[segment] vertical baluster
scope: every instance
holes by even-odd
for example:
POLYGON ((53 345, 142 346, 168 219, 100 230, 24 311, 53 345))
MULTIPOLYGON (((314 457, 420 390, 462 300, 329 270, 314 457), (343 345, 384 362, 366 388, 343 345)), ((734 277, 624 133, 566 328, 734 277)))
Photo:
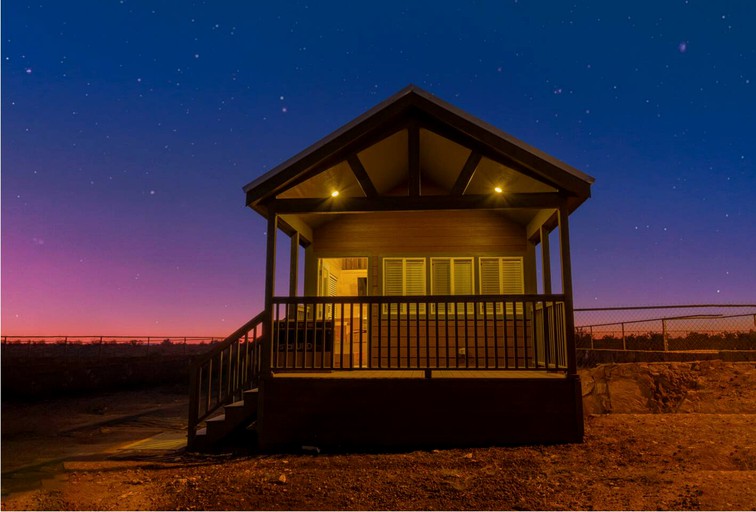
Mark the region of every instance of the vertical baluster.
MULTIPOLYGON (((383 303, 378 303, 377 311, 378 335, 377 342, 378 364, 378 368, 382 368, 382 323, 383 303)), ((372 352, 370 355, 372 366, 372 352)), ((372 339, 372 332, 371 337, 372 339)))
MULTIPOLYGON (((494 368, 499 369, 499 362, 498 339, 498 320, 496 310, 496 304, 494 301, 492 304, 493 325, 494 355, 495 362, 494 364, 494 368)), ((487 304, 485 305, 486 309, 487 309, 487 304)))
POLYGON ((243 362, 241 372, 241 378, 244 389, 250 385, 249 378, 249 332, 244 334, 244 341, 243 362))
POLYGON ((449 321, 448 306, 448 302, 444 302, 444 318, 445 340, 445 344, 446 352, 445 350, 446 366, 447 370, 450 366, 449 355, 450 348, 449 337, 449 321))
POLYGON ((439 330, 439 303, 435 301, 434 306, 434 312, 435 334, 435 348, 436 352, 435 357, 435 367, 438 368, 440 367, 440 359, 439 351, 440 353, 439 338, 440 335, 439 330))
POLYGON ((515 368, 519 369, 520 365, 519 356, 519 341, 518 322, 517 305, 517 301, 513 300, 512 302, 514 330, 514 352, 515 368))
POLYGON ((359 318, 358 324, 359 326, 359 330, 358 339, 359 343, 358 350, 358 367, 361 368, 363 367, 363 320, 365 305, 360 301, 358 310, 359 318))
MULTIPOLYGON (((420 328, 420 302, 415 302, 415 324, 416 338, 416 367, 421 367, 420 356, 421 358, 421 351, 420 328)), ((409 325, 408 327, 408 336, 409 334, 409 325)))
MULTIPOLYGON (((475 354, 475 369, 479 368, 479 361, 480 349, 478 333, 478 310, 473 301, 473 312, 474 332, 475 354)), ((466 310, 469 309, 469 303, 466 302, 466 310)))
MULTIPOLYGON (((317 367, 317 343, 318 325, 316 320, 314 327, 312 350, 312 367, 315 368, 317 367)), ((325 302, 318 304, 320 311, 320 321, 324 331, 326 312, 326 306, 325 302)))
POLYGON ((529 366, 528 348, 530 340, 528 338, 528 334, 530 330, 530 326, 532 322, 529 314, 530 312, 529 307, 532 303, 523 301, 522 300, 521 305, 523 325, 523 335, 524 363, 526 370, 529 366))
MULTIPOLYGON (((391 330, 392 332, 391 315, 392 303, 389 302, 387 312, 387 337, 388 341, 387 346, 387 356, 388 366, 390 369, 392 365, 391 350, 391 330)), ((399 306, 397 303, 397 314, 399 313, 398 310, 399 306)))
MULTIPOLYGON (((490 366, 489 355, 489 340, 488 317, 486 304, 484 301, 479 304, 483 306, 483 325, 484 335, 483 337, 484 341, 485 367, 487 370, 490 366)), ((477 310, 479 306, 476 304, 475 306, 477 310)))
POLYGON ((279 368, 280 362, 280 346, 282 335, 281 337, 280 304, 273 304, 273 340, 271 340, 271 346, 273 351, 273 355, 272 359, 273 363, 273 368, 275 369, 279 368))
MULTIPOLYGON (((299 338, 299 310, 298 305, 295 311, 294 324, 294 335, 292 363, 292 368, 298 368, 299 350, 300 341, 299 338)), ((306 319, 307 312, 306 310, 307 306, 306 304, 302 304, 303 308, 303 314, 306 319)))
POLYGON ((509 369, 509 349, 508 344, 509 340, 508 331, 508 327, 507 303, 506 301, 502 301, 503 324, 504 338, 505 365, 505 369, 509 369))
POLYGON ((210 410, 211 406, 212 395, 212 386, 213 364, 213 358, 211 358, 208 363, 208 390, 206 400, 206 406, 205 413, 210 410))
POLYGON ((464 329, 464 334, 465 356, 465 368, 469 367, 470 350, 469 343, 469 333, 468 335, 469 327, 467 307, 467 302, 462 303, 463 307, 464 329))
MULTIPOLYGON (((341 314, 341 318, 340 341, 340 349, 339 368, 344 368, 344 337, 345 333, 344 324, 345 320, 344 311, 344 306, 346 305, 342 301, 340 305, 341 314)), ((351 328, 351 321, 350 326, 351 328)))
POLYGON ((460 337, 459 326, 461 319, 458 310, 458 304, 455 302, 450 303, 453 311, 453 320, 454 346, 453 351, 454 365, 455 369, 459 367, 459 357, 461 349, 460 344, 460 337))
POLYGON ((289 349, 291 341, 291 327, 292 329, 291 317, 292 313, 296 318, 296 305, 291 303, 292 302, 287 302, 286 313, 285 325, 285 329, 283 357, 284 360, 283 365, 284 368, 290 368, 289 355, 289 349))

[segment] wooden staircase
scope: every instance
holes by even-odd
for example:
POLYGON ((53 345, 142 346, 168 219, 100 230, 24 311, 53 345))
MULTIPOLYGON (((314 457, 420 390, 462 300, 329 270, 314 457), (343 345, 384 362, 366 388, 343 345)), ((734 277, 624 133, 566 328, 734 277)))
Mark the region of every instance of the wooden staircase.
POLYGON ((223 413, 205 420, 205 427, 197 430, 194 438, 193 451, 205 452, 212 451, 220 445, 226 439, 233 435, 253 426, 257 417, 258 401, 258 389, 254 388, 243 392, 243 399, 223 406, 223 413))
POLYGON ((262 312, 191 364, 190 378, 187 450, 207 452, 215 450, 229 437, 243 432, 256 421, 258 409, 258 388, 260 369, 263 314, 262 312))

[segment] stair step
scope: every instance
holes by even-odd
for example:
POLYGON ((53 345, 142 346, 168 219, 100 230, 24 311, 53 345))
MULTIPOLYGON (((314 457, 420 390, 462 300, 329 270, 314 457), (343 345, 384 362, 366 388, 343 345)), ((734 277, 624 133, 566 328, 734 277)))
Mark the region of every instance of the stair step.
POLYGON ((195 436, 193 444, 195 449, 199 451, 212 450, 212 447, 234 432, 243 427, 248 431, 254 431, 254 419, 257 413, 258 399, 258 388, 242 392, 242 400, 223 406, 222 412, 211 418, 205 420, 205 427, 198 430, 195 436))

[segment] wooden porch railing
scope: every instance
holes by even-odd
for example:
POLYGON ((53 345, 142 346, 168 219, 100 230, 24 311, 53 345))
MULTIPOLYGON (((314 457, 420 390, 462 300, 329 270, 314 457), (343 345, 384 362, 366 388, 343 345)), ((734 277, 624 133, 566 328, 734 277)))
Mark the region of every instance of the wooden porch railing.
POLYGON ((273 297, 271 370, 332 370, 368 369, 375 370, 415 369, 430 371, 436 369, 549 370, 568 370, 568 360, 564 295, 508 295, 476 296, 333 297, 273 297))
POLYGON ((265 315, 263 312, 252 319, 211 350, 193 362, 190 371, 190 382, 188 427, 189 445, 191 446, 198 427, 202 422, 225 405, 240 400, 244 391, 255 387, 258 383, 260 373, 262 332, 265 315))

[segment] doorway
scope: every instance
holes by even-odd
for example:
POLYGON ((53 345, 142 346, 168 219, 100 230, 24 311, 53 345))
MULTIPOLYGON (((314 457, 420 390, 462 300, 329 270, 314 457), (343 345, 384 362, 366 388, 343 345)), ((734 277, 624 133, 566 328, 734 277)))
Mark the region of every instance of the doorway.
MULTIPOLYGON (((333 363, 335 368, 349 368, 360 367, 363 359, 367 360, 367 332, 368 328, 367 305, 335 302, 324 305, 323 312, 326 318, 333 321, 334 331, 334 340, 333 363)), ((368 257, 350 257, 348 258, 319 258, 318 263, 318 297, 351 297, 366 296, 368 292, 368 257)))

